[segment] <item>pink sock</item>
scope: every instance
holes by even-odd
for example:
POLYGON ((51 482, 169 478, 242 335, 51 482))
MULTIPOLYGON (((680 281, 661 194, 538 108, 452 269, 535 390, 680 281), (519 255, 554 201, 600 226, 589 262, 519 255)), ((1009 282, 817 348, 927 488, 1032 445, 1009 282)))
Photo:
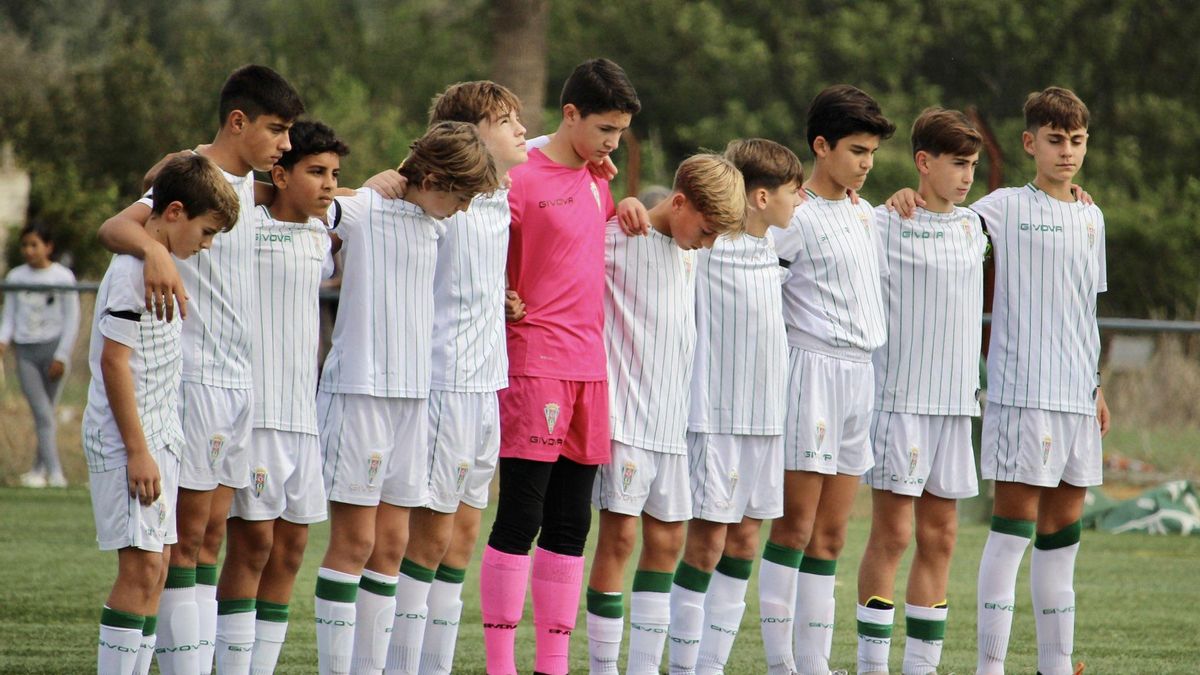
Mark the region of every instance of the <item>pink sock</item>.
POLYGON ((487 545, 483 555, 480 576, 480 603, 484 630, 487 671, 488 675, 516 675, 515 656, 515 632, 523 614, 530 562, 529 555, 506 554, 487 545))
POLYGON ((536 634, 536 648, 535 671, 552 675, 565 675, 568 671, 568 658, 570 637, 575 625, 578 612, 584 566, 584 558, 580 556, 570 556, 553 553, 538 547, 534 553, 532 593, 536 634))

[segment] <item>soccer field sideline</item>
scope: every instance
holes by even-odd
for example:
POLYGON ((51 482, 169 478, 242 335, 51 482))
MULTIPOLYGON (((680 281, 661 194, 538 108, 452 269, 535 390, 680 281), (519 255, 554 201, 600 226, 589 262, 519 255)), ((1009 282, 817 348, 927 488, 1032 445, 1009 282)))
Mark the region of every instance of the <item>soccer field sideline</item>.
MULTIPOLYGON (((34 491, 8 488, 0 492, 0 673, 84 673, 94 670, 97 617, 114 572, 115 555, 96 551, 88 491, 80 489, 34 491)), ((1141 534, 1111 535, 1087 531, 1076 574, 1077 616, 1075 657, 1088 663, 1088 673, 1196 673, 1200 666, 1194 647, 1200 618, 1193 610, 1200 598, 1195 576, 1200 558, 1200 539, 1193 537, 1155 537, 1141 534)), ((974 672, 975 573, 987 531, 984 525, 963 524, 951 574, 950 611, 942 673, 974 672)), ((312 673, 317 668, 311 594, 316 568, 327 539, 327 525, 314 526, 305 563, 297 583, 288 638, 280 660, 278 673, 312 673)), ((854 611, 857 564, 867 537, 868 520, 855 517, 839 567, 837 590, 837 615, 832 666, 853 670, 855 647, 854 611)), ((478 599, 478 559, 468 572, 456 673, 484 673, 478 599)), ((1033 620, 1028 597, 1028 553, 1019 579, 1016 615, 1008 662, 1011 673, 1034 672, 1036 663, 1033 620)), ((745 618, 727 672, 731 675, 765 672, 757 623, 756 581, 752 580, 745 618)), ((572 673, 587 671, 586 621, 581 610, 571 650, 572 673)), ((518 664, 532 665, 533 641, 531 622, 525 621, 518 635, 518 664)), ((897 673, 903 651, 903 621, 898 612, 891 662, 897 673)), ((482 531, 487 532, 492 514, 489 510, 482 531)), ((901 581, 907 572, 907 559, 901 571, 901 581)))

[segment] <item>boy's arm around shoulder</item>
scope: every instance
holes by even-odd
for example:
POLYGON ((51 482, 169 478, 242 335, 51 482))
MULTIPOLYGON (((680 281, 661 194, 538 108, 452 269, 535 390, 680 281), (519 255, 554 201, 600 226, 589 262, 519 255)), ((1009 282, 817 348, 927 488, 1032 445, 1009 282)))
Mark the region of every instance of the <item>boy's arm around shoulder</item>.
POLYGON ((177 306, 180 318, 187 318, 187 293, 170 252, 144 229, 151 215, 151 208, 142 202, 136 202, 104 222, 96 235, 100 244, 113 253, 131 255, 144 261, 145 310, 154 312, 158 319, 173 320, 177 306))

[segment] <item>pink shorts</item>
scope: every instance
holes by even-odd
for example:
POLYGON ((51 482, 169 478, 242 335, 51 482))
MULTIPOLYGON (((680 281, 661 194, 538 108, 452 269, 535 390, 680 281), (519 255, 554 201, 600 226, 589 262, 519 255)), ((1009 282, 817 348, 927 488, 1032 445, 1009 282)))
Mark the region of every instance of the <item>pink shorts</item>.
POLYGON ((608 394, 606 381, 583 382, 524 376, 509 376, 509 387, 498 392, 501 424, 500 457, 552 462, 561 455, 577 463, 588 465, 607 464, 611 459, 608 394))

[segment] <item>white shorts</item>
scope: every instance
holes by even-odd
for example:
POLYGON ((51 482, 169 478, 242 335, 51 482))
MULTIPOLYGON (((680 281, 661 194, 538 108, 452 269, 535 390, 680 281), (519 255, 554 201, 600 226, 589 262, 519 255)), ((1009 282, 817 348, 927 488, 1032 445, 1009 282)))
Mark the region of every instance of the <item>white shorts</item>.
POLYGON ((790 346, 788 392, 784 437, 785 470, 790 471, 806 471, 829 475, 840 474, 859 476, 871 468, 874 462, 869 433, 874 403, 874 374, 871 362, 858 362, 834 358, 790 346))
POLYGON ((377 506, 381 500, 397 506, 418 507, 428 502, 428 406, 425 398, 388 398, 365 395, 318 392, 317 401, 325 490, 330 501, 366 506, 377 506))
POLYGON ((783 474, 782 441, 780 436, 736 435, 687 432, 692 503, 692 517, 717 523, 738 523, 745 516, 762 520, 777 518, 783 515, 783 474))
POLYGON ((127 467, 123 466, 103 472, 89 473, 89 483, 99 550, 114 550, 131 547, 152 552, 160 552, 167 546, 177 542, 176 510, 180 463, 179 456, 164 447, 150 451, 160 471, 161 496, 149 506, 144 506, 129 494, 127 467))
POLYGON ((981 470, 982 478, 1045 487, 1055 487, 1061 482, 1081 487, 1102 485, 1102 453, 1100 427, 1095 415, 1006 406, 996 403, 990 403, 985 407, 981 443, 981 470))
POLYGON ((876 411, 871 431, 874 455, 874 467, 863 476, 863 482, 875 489, 889 491, 899 495, 920 496, 925 492, 947 499, 960 499, 978 495, 978 484, 971 438, 971 420, 970 416, 926 415, 876 411))
POLYGON ((432 391, 429 400, 429 502, 425 506, 441 513, 454 513, 462 502, 478 509, 486 508, 489 498, 489 487, 496 470, 500 446, 499 407, 497 395, 493 392, 475 393, 432 391))
POLYGON ((319 441, 316 435, 255 427, 251 434, 248 464, 250 473, 249 485, 236 491, 229 515, 249 521, 263 521, 281 518, 296 524, 310 524, 323 521, 327 516, 324 484, 322 479, 319 441))
POLYGON ((234 488, 242 488, 248 484, 248 442, 252 424, 253 392, 248 389, 229 389, 183 381, 180 390, 180 418, 184 439, 184 445, 180 460, 180 487, 192 490, 205 491, 215 489, 219 484, 234 488))
POLYGON ((692 514, 689 490, 688 455, 656 452, 613 441, 611 463, 599 466, 594 485, 592 502, 596 509, 632 516, 638 516, 645 513, 663 522, 677 522, 689 520, 692 514))

